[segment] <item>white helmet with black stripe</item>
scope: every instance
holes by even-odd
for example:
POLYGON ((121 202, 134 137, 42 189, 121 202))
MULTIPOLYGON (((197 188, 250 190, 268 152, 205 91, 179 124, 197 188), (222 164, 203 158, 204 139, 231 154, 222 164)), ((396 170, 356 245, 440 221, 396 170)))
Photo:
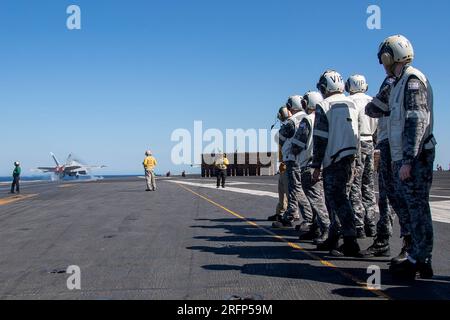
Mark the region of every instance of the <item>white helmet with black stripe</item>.
POLYGON ((357 75, 352 75, 347 81, 345 87, 346 91, 351 94, 359 93, 363 93, 367 92, 368 88, 368 85, 366 79, 363 75, 355 74, 357 75))
POLYGON ((412 45, 410 41, 405 37, 401 35, 395 35, 387 38, 380 44, 378 54, 379 63, 389 67, 397 63, 408 63, 413 61, 414 57, 414 50, 412 45))
POLYGON ((322 94, 316 91, 308 91, 303 97, 303 106, 305 110, 315 110, 317 105, 323 101, 323 97, 322 94))
POLYGON ((282 122, 286 121, 289 117, 288 110, 285 104, 284 106, 280 107, 279 112, 277 114, 277 118, 282 122))
POLYGON ((303 97, 298 95, 290 96, 286 104, 286 108, 287 107, 289 111, 294 112, 302 111, 303 110, 302 103, 303 97))
POLYGON ((344 93, 345 89, 345 84, 341 74, 333 70, 327 70, 321 76, 317 85, 317 89, 321 92, 323 96, 326 96, 330 94, 343 93, 344 93))

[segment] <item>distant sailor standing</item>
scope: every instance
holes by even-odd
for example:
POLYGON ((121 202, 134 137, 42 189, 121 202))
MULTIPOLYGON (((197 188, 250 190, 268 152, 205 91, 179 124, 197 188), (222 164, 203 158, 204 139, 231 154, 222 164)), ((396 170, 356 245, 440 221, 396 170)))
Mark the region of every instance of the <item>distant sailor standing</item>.
POLYGON ((18 162, 16 162, 14 163, 15 167, 13 171, 13 181, 11 187, 11 192, 12 194, 16 193, 14 191, 15 189, 17 193, 20 193, 20 178, 21 172, 20 163, 18 162))
POLYGON ((144 166, 146 179, 147 187, 146 191, 155 191, 156 189, 156 183, 155 179, 154 168, 156 167, 157 163, 156 159, 153 156, 151 151, 146 151, 146 158, 144 159, 143 166, 144 166))
POLYGON ((221 185, 223 189, 224 187, 225 189, 225 184, 227 173, 227 169, 229 164, 229 160, 228 160, 226 155, 224 154, 219 154, 215 162, 216 173, 217 179, 217 188, 220 188, 221 185))

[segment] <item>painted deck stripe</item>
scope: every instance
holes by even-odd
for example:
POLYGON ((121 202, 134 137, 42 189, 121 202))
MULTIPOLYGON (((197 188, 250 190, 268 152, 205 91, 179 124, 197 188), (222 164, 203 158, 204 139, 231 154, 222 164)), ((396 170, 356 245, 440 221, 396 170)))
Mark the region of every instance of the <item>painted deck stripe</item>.
MULTIPOLYGON (((430 205, 432 212, 433 221, 450 224, 450 201, 442 201, 440 202, 430 202, 430 205)), ((255 190, 240 188, 228 187, 224 189, 219 189, 219 191, 240 193, 243 194, 247 194, 255 196, 265 196, 273 198, 278 199, 278 193, 271 192, 267 191, 255 190)), ((213 184, 206 184, 183 181, 172 180, 168 182, 170 182, 188 186, 212 189, 216 190, 216 186, 213 184)), ((433 195, 429 197, 434 197, 433 195)))
POLYGON ((23 200, 29 199, 37 196, 37 194, 32 194, 28 195, 21 195, 13 196, 1 199, 0 200, 0 205, 6 205, 10 204, 23 200))
POLYGON ((335 271, 364 289, 383 299, 391 300, 391 297, 382 291, 378 290, 370 289, 365 282, 348 273, 341 270, 337 266, 330 262, 322 259, 319 257, 307 251, 299 245, 291 242, 287 240, 282 236, 278 235, 266 228, 261 226, 254 222, 247 219, 243 216, 239 214, 234 211, 229 209, 222 205, 221 205, 207 197, 196 192, 185 186, 180 183, 178 183, 179 186, 189 192, 199 197, 213 205, 223 210, 240 219, 250 225, 259 229, 263 231, 274 238, 283 242, 293 249, 300 251, 312 259, 320 262, 322 265, 335 271))

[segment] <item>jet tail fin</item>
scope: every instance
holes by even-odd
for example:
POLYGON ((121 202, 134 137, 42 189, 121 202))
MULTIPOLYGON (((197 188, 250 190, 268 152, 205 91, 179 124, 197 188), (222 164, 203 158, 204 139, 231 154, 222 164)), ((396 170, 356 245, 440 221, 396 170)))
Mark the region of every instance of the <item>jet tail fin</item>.
POLYGON ((59 162, 54 154, 51 152, 50 154, 53 159, 58 167, 60 166, 59 162))

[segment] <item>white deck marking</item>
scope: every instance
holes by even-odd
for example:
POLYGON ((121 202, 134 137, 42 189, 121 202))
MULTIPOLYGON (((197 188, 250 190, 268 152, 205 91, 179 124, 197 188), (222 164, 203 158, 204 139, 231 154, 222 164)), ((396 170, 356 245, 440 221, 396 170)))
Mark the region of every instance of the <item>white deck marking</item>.
POLYGON ((442 201, 440 202, 431 202, 430 204, 432 212, 433 220, 434 221, 446 223, 450 223, 450 201, 442 201))
MULTIPOLYGON (((253 190, 240 188, 236 188, 230 187, 229 186, 224 189, 220 188, 220 191, 234 192, 238 193, 254 195, 259 196, 266 196, 278 199, 278 193, 271 192, 267 191, 253 190)), ((212 189, 216 189, 216 185, 214 184, 209 183, 207 184, 190 182, 184 181, 173 180, 171 181, 167 181, 169 182, 198 187, 212 189)), ((231 185, 231 182, 230 184, 227 185, 231 185)))
MULTIPOLYGON (((279 184, 271 183, 263 183, 247 182, 237 181, 233 181, 231 182, 227 182, 227 185, 252 185, 271 186, 276 186, 279 184)), ((201 182, 205 182, 216 185, 216 179, 214 178, 207 178, 203 179, 183 179, 183 181, 192 182, 198 181, 201 182)))
MULTIPOLYGON (((431 209, 432 211, 433 221, 439 222, 446 223, 450 224, 450 201, 442 201, 440 202, 430 202, 431 209)), ((224 189, 221 188, 217 190, 222 191, 233 192, 258 196, 267 196, 273 198, 278 199, 278 193, 266 191, 238 188, 228 187, 224 189)), ((212 189, 216 189, 216 185, 211 183, 196 183, 192 182, 175 180, 172 180, 167 182, 169 182, 198 187, 212 189)), ((234 185, 241 185, 242 183, 235 182, 234 185)), ((233 183, 229 183, 228 185, 233 185, 233 183)), ((450 198, 450 197, 441 197, 444 198, 450 198)), ((431 195, 430 195, 430 197, 436 197, 431 195)))

